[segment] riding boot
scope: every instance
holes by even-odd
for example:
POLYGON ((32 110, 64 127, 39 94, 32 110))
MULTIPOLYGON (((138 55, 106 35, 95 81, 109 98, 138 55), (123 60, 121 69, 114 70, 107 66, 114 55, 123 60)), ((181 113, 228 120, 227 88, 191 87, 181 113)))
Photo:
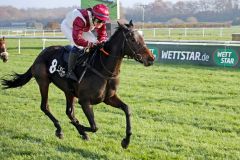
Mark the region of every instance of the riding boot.
POLYGON ((75 52, 71 51, 69 56, 68 63, 68 71, 66 75, 66 77, 75 81, 79 81, 78 80, 74 72, 73 71, 75 67, 77 60, 78 54, 75 52))

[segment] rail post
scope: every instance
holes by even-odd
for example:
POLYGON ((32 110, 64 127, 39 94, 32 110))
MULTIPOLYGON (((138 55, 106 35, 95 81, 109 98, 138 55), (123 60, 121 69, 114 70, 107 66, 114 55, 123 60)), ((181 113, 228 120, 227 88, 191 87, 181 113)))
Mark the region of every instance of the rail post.
POLYGON ((18 54, 22 53, 21 52, 21 39, 19 37, 18 42, 18 54))

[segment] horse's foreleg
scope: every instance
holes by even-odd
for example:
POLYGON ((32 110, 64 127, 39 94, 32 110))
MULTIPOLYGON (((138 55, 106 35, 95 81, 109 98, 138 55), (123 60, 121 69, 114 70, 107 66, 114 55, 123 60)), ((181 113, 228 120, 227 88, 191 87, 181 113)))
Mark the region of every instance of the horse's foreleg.
POLYGON ((121 144, 123 148, 127 148, 130 142, 130 138, 132 134, 131 129, 131 121, 130 119, 131 115, 129 107, 116 96, 118 95, 114 95, 114 96, 109 98, 104 101, 105 104, 110 105, 116 108, 122 109, 124 112, 126 116, 126 137, 123 139, 121 144))
POLYGON ((60 125, 57 119, 51 114, 48 104, 48 92, 49 84, 48 80, 44 79, 45 80, 41 80, 37 81, 39 85, 41 96, 41 109, 52 121, 57 130, 56 129, 55 135, 61 139, 62 137, 63 139, 63 133, 60 125))
POLYGON ((81 126, 83 127, 85 131, 92 132, 96 132, 98 129, 95 122, 93 109, 91 105, 88 103, 81 103, 83 104, 78 103, 82 106, 82 109, 87 118, 90 125, 90 127, 81 126))
POLYGON ((87 140, 89 139, 83 128, 82 124, 81 126, 78 120, 75 116, 74 109, 75 109, 74 106, 74 96, 70 95, 66 93, 65 94, 67 103, 66 106, 66 113, 69 118, 70 119, 72 124, 76 127, 80 135, 82 135, 83 139, 87 140))

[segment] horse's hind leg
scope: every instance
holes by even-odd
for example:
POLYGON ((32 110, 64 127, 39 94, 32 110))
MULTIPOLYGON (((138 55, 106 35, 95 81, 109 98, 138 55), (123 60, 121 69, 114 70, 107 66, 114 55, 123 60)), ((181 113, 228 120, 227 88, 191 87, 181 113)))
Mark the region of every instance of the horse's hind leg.
POLYGON ((48 78, 45 78, 41 79, 36 79, 38 83, 41 95, 41 109, 52 121, 57 130, 56 129, 55 135, 61 139, 62 137, 63 139, 63 133, 60 125, 57 119, 51 114, 48 104, 48 96, 49 82, 48 78))
POLYGON ((116 96, 118 95, 114 95, 114 96, 109 98, 104 101, 107 105, 110 105, 116 108, 122 109, 124 111, 126 118, 126 137, 123 139, 121 144, 123 148, 127 148, 130 142, 130 138, 132 134, 131 129, 131 123, 130 119, 131 115, 129 107, 116 96))
POLYGON ((74 96, 71 95, 67 93, 65 93, 67 105, 66 103, 66 113, 69 118, 71 121, 71 123, 75 126, 78 131, 81 136, 82 134, 82 138, 85 140, 88 140, 89 139, 85 131, 84 132, 84 128, 79 122, 75 116, 74 109, 74 96))

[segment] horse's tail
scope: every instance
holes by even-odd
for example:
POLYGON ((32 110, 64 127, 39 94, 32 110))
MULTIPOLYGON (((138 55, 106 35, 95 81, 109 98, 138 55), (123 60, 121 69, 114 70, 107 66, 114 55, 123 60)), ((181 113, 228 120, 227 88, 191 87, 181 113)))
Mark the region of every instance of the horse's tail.
POLYGON ((33 76, 31 72, 31 67, 27 70, 28 71, 23 74, 14 73, 12 76, 13 78, 11 80, 3 79, 2 80, 3 89, 15 88, 20 87, 24 85, 30 81, 30 80, 33 76))

